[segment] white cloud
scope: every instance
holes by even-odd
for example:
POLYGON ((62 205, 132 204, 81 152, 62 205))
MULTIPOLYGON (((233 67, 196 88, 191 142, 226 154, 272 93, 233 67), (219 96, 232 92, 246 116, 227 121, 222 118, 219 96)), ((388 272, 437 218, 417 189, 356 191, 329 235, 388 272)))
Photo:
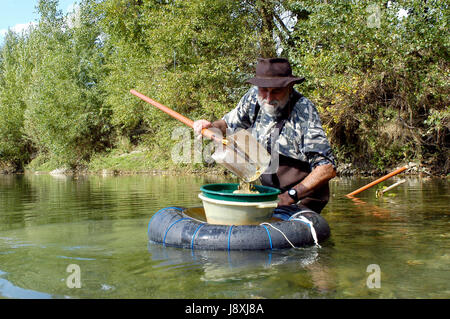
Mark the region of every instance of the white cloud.
MULTIPOLYGON (((22 33, 22 32, 27 30, 29 27, 37 25, 37 23, 35 22, 28 22, 30 23, 21 24, 17 24, 12 27, 8 28, 12 31, 16 33, 22 33)), ((9 29, 0 29, 0 36, 3 37, 7 34, 8 30, 9 29)))
POLYGON ((17 24, 11 28, 13 32, 20 33, 26 30, 32 26, 34 26, 38 24, 35 22, 28 22, 30 23, 22 24, 17 24))
MULTIPOLYGON (((16 33, 20 34, 25 31, 32 26, 34 26, 38 24, 35 22, 28 22, 30 23, 18 24, 17 24, 9 28, 9 30, 10 30, 16 33)), ((5 28, 4 29, 0 29, 0 45, 2 45, 4 41, 5 37, 8 32, 8 29, 5 28)))

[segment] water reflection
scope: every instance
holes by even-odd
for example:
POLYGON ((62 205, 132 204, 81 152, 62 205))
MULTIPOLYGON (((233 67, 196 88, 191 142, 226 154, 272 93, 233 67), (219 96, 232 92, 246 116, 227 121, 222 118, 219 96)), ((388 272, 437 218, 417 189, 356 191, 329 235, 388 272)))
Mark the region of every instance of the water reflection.
MULTIPOLYGON (((344 195, 370 182, 370 178, 340 178, 332 181, 330 202, 321 214, 331 227, 331 238, 322 244, 322 248, 310 248, 267 251, 207 251, 172 248, 147 243, 147 225, 154 213, 167 206, 195 207, 202 204, 197 196, 201 185, 216 182, 228 182, 215 177, 169 176, 95 176, 55 178, 49 175, 12 175, 0 177, 0 297, 25 298, 164 298, 407 298, 425 297, 444 298, 450 296, 448 268, 450 245, 450 213, 449 209, 450 187, 448 180, 436 179, 407 178, 407 182, 386 193, 382 198, 375 198, 376 187, 359 194, 352 200, 344 195), (67 276, 66 268, 69 263, 79 264, 82 270, 83 289, 69 290, 63 282, 67 276), (366 285, 368 264, 379 264, 382 272, 381 289, 369 289, 366 285)), ((396 182, 394 178, 384 183, 387 187, 396 182)))
MULTIPOLYGON (((250 251, 224 251, 194 250, 169 247, 154 243, 148 243, 148 249, 151 261, 156 262, 153 267, 167 271, 176 268, 190 269, 195 268, 202 270, 202 274, 199 279, 205 282, 222 282, 254 280, 281 276, 290 278, 291 282, 301 290, 313 288, 320 293, 326 293, 332 291, 335 287, 336 278, 334 277, 333 272, 326 260, 320 260, 321 248, 315 247, 282 250, 250 251), (280 275, 280 269, 284 270, 280 275)), ((332 247, 332 243, 325 243, 327 251, 332 247)))
MULTIPOLYGON (((197 197, 204 179, 183 176, 179 177, 165 176, 122 176, 118 177, 88 176, 60 176, 27 174, 25 175, 0 175, 0 230, 14 229, 54 223, 68 223, 89 220, 108 220, 124 218, 141 218, 152 213, 155 207, 178 206, 188 206, 195 202, 201 202, 197 197)), ((215 179, 210 177, 210 181, 215 179)))
POLYGON ((51 299, 53 296, 49 294, 36 291, 19 287, 15 285, 2 277, 8 275, 0 270, 0 295, 7 298, 26 299, 51 299))

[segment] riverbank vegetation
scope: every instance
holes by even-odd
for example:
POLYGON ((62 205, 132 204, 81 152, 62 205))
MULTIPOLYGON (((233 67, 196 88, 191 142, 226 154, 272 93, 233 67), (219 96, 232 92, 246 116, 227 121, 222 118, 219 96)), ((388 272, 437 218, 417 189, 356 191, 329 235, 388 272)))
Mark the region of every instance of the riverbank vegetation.
POLYGON ((294 74, 304 76, 308 79, 296 88, 315 103, 320 113, 324 127, 340 164, 350 165, 357 170, 380 170, 414 161, 441 174, 448 174, 450 166, 449 51, 448 23, 450 6, 444 1, 337 1, 251 0, 239 1, 217 0, 166 1, 156 0, 82 0, 73 12, 65 15, 57 9, 58 0, 39 0, 37 7, 40 17, 36 24, 20 34, 9 31, 0 49, 0 163, 17 171, 25 169, 46 170, 62 167, 70 169, 95 171, 106 169, 138 171, 152 169, 202 169, 214 166, 205 162, 179 163, 172 162, 171 151, 179 142, 171 133, 182 124, 130 94, 129 89, 135 89, 192 119, 217 119, 234 107, 248 87, 243 81, 252 76, 257 58, 280 55, 291 60, 294 74))

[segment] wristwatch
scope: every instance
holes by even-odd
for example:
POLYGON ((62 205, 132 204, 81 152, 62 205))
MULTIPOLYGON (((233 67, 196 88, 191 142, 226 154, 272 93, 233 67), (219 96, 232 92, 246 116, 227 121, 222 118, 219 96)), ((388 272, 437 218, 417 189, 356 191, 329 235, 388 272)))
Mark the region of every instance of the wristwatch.
POLYGON ((291 188, 288 192, 288 194, 295 202, 296 204, 299 200, 297 190, 293 188, 291 188))

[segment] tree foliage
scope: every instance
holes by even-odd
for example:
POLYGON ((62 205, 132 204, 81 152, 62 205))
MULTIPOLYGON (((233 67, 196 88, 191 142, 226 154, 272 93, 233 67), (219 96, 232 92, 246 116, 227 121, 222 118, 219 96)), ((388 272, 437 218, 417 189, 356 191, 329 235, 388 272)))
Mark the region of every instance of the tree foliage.
POLYGON ((14 166, 21 167, 29 160, 32 149, 32 144, 24 130, 24 114, 26 107, 24 92, 30 82, 31 72, 33 68, 27 57, 27 48, 25 39, 9 31, 1 51, 0 68, 0 158, 4 161, 10 161, 14 166))
POLYGON ((92 152, 100 149, 107 143, 109 126, 108 111, 103 109, 103 93, 100 88, 99 83, 104 75, 103 55, 98 43, 99 32, 89 1, 82 1, 78 11, 65 18, 57 8, 57 1, 48 1, 40 0, 37 8, 41 16, 38 26, 20 36, 10 33, 2 50, 4 56, 2 77, 4 81, 1 107, 13 110, 14 118, 7 120, 15 124, 3 134, 17 134, 13 143, 6 143, 13 151, 3 153, 6 159, 20 159, 28 162, 34 154, 22 150, 30 145, 40 154, 52 158, 60 164, 75 167, 87 160, 92 152), (15 68, 17 72, 11 72, 10 68, 15 68))
POLYGON ((374 1, 250 0, 237 1, 219 0, 83 0, 74 11, 64 16, 57 8, 58 0, 40 0, 37 6, 40 16, 38 24, 21 34, 9 32, 0 50, 0 160, 22 167, 38 156, 73 168, 85 165, 92 156, 118 147, 125 140, 134 145, 142 145, 161 158, 169 153, 172 129, 179 124, 163 113, 132 96, 128 91, 133 88, 193 119, 204 118, 215 120, 235 106, 240 97, 249 87, 243 82, 252 75, 257 58, 280 55, 290 58, 295 74, 305 76, 308 80, 297 88, 317 105, 327 132, 340 161, 381 168, 407 160, 433 161, 441 164, 448 172, 449 144, 448 72, 449 50, 448 28, 449 4, 435 0, 374 1))
POLYGON ((449 7, 448 3, 437 1, 321 1, 290 1, 286 6, 298 16, 303 16, 295 26, 290 38, 293 45, 287 47, 289 57, 296 65, 296 69, 308 78, 305 91, 310 94, 319 106, 331 140, 337 151, 341 160, 361 164, 367 163, 380 168, 406 160, 417 160, 433 159, 449 166, 449 93, 448 70, 449 38, 446 34, 448 27, 449 7))

